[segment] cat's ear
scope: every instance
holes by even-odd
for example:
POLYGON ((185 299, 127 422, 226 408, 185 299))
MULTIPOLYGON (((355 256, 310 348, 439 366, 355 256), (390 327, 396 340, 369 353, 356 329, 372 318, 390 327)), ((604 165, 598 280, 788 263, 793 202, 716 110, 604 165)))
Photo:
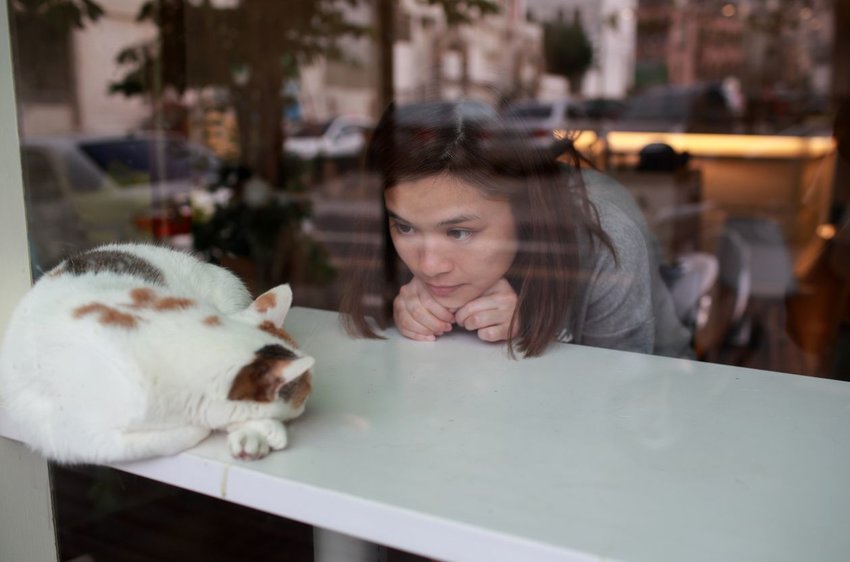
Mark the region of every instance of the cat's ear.
POLYGON ((287 382, 291 381, 303 374, 315 364, 315 358, 308 356, 303 356, 296 360, 289 363, 283 370, 284 377, 287 382))
POLYGON ((278 328, 282 327, 287 314, 290 309, 292 303, 293 297, 292 291, 288 283, 269 290, 261 295, 249 306, 248 310, 254 316, 264 321, 270 321, 278 328))
MULTIPOLYGON (((243 400, 259 402, 271 402, 280 397, 288 398, 282 394, 291 393, 294 381, 299 381, 302 377, 315 363, 314 357, 305 356, 292 360, 276 358, 261 350, 252 362, 242 367, 234 379, 228 394, 229 400, 243 400), (288 389, 285 393, 281 391, 288 389)), ((309 377, 303 383, 310 387, 309 377)))

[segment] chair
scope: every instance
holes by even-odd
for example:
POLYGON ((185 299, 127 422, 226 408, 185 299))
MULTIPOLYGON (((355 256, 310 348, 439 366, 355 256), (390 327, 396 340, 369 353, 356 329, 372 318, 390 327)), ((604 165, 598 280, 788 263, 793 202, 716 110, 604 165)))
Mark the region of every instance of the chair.
POLYGON ((748 246, 736 231, 724 228, 720 236, 716 252, 717 266, 717 281, 705 297, 708 306, 701 327, 694 333, 694 341, 697 357, 712 362, 727 362, 722 354, 730 348, 737 348, 748 344, 750 339, 749 325, 744 320, 750 296, 750 254, 748 246))
POLYGON ((782 365, 780 357, 782 344, 786 296, 797 290, 792 261, 780 226, 775 220, 761 217, 735 217, 726 220, 721 250, 721 280, 726 286, 737 290, 737 296, 731 319, 734 329, 731 333, 730 343, 747 346, 751 352, 759 343, 756 337, 764 335, 768 356, 768 364, 762 368, 777 369, 782 365))
POLYGON ((711 304, 710 292, 716 283, 718 278, 719 262, 718 258, 710 254, 702 252, 693 252, 680 255, 674 267, 675 272, 671 277, 668 273, 668 286, 677 316, 682 323, 694 332, 701 330, 707 320, 708 308, 711 304))
POLYGON ((750 255, 751 294, 753 298, 769 299, 784 298, 795 289, 795 280, 792 261, 780 225, 772 219, 752 217, 735 217, 727 220, 726 229, 735 233, 746 246, 750 255))
POLYGON ((731 312, 728 316, 728 326, 735 326, 743 319, 749 298, 751 281, 750 265, 751 259, 749 249, 740 235, 733 230, 725 229, 721 237, 718 250, 719 280, 722 287, 731 291, 732 299, 731 312))

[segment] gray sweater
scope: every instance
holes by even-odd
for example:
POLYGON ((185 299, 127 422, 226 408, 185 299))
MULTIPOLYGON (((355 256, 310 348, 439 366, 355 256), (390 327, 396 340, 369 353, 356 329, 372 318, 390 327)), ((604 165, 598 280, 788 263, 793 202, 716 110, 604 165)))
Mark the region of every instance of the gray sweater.
POLYGON ((660 275, 658 241, 649 229, 638 206, 630 194, 618 183, 598 172, 587 170, 583 174, 591 202, 596 206, 603 230, 609 235, 617 254, 616 260, 606 247, 597 241, 582 240, 582 273, 577 294, 572 307, 570 323, 558 339, 580 344, 677 357, 691 357, 690 333, 677 319, 669 292, 660 275))

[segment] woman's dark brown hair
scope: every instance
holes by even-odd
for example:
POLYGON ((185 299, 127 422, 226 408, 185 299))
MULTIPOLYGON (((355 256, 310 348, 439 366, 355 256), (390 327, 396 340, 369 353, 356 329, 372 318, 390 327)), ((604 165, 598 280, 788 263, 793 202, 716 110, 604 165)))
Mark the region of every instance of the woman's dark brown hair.
MULTIPOLYGON (((514 129, 477 101, 433 102, 398 107, 392 104, 378 123, 366 152, 366 168, 381 178, 384 191, 399 183, 439 175, 450 175, 478 188, 485 197, 509 201, 516 222, 519 248, 507 277, 517 295, 517 304, 509 331, 516 334, 506 342, 511 356, 517 351, 527 357, 540 355, 560 331, 569 325, 571 302, 581 276, 581 258, 579 248, 595 248, 600 241, 607 251, 614 252, 610 239, 601 228, 596 210, 588 198, 580 169, 582 158, 568 140, 560 143, 558 151, 544 151, 516 142, 514 129)), ((380 338, 367 317, 367 309, 371 308, 378 326, 384 328, 392 317, 392 302, 402 283, 400 263, 391 240, 384 205, 382 245, 378 247, 363 245, 368 250, 356 258, 360 273, 350 283, 342 299, 340 309, 346 330, 353 336, 380 338), (367 307, 366 302, 370 296, 378 307, 367 307)))

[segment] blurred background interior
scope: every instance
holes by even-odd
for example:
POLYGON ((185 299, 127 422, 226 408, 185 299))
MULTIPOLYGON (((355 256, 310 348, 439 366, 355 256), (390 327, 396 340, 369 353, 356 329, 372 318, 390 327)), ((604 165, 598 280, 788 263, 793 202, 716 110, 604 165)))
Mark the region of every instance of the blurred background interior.
MULTIPOLYGON (((373 125, 391 100, 414 122, 420 104, 445 104, 485 123, 501 114, 511 118, 512 137, 545 149, 568 137, 595 167, 617 179, 633 194, 659 241, 663 272, 682 321, 692 330, 695 355, 703 360, 803 375, 850 380, 850 106, 850 34, 850 1, 832 0, 312 0, 10 0, 9 4, 33 275, 37 278, 69 253, 108 241, 147 240, 191 250, 236 272, 256 294, 283 281, 294 283, 295 305, 335 309, 342 285, 363 266, 348 259, 360 244, 379 244, 380 180, 361 171, 361 158, 373 125), (375 237, 354 235, 363 223, 375 225, 375 237)), ((55 471, 57 495, 71 497, 58 512, 64 558, 119 559, 102 520, 62 515, 82 505, 78 491, 105 514, 156 501, 160 492, 143 491, 118 501, 128 478, 91 473, 83 486, 80 471, 55 471)), ((172 559, 156 552, 137 559, 172 559)), ((135 549, 156 547, 141 540, 135 549)))

